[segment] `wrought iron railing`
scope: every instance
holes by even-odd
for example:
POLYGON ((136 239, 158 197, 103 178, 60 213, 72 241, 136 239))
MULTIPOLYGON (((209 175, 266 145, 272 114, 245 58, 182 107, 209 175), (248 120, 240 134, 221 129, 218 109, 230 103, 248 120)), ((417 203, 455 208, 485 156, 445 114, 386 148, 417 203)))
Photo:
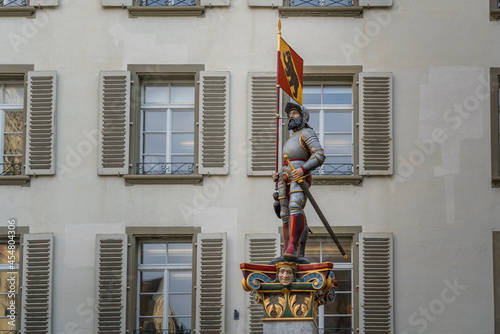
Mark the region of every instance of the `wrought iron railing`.
POLYGON ((353 175, 353 164, 351 163, 324 163, 323 165, 312 172, 312 175, 353 175))
POLYGON ((340 7, 349 7, 353 6, 353 0, 290 0, 290 6, 293 7, 340 7))
POLYGON ((27 6, 27 1, 25 0, 0 0, 0 7, 16 7, 27 6))
POLYGON ((137 329, 133 331, 133 334, 191 334, 191 330, 189 329, 137 329))
POLYGON ((137 175, 163 175, 167 174, 176 175, 189 175, 193 174, 194 168, 194 163, 137 163, 137 175))
POLYGON ((196 0, 141 0, 141 6, 196 6, 196 0))
POLYGON ((319 328, 318 330, 318 334, 353 334, 354 332, 352 328, 319 328))
POLYGON ((21 175, 21 170, 22 164, 20 163, 0 163, 0 175, 4 176, 7 175, 21 175))

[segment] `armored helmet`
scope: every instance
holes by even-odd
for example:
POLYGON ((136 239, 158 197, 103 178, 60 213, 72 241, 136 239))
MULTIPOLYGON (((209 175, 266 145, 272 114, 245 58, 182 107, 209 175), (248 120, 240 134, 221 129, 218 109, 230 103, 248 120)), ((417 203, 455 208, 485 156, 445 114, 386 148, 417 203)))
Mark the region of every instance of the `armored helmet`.
POLYGON ((302 121, 301 128, 307 127, 307 124, 309 120, 309 112, 307 108, 295 102, 288 102, 286 106, 285 107, 285 111, 287 115, 288 116, 291 110, 297 110, 302 116, 302 121))

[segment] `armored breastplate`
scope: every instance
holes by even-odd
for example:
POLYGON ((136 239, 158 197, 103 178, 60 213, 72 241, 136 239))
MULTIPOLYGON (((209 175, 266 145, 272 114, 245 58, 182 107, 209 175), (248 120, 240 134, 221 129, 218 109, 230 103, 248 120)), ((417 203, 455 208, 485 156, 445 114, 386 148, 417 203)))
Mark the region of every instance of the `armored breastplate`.
POLYGON ((308 160, 310 156, 308 149, 305 144, 304 140, 301 139, 301 131, 297 131, 299 132, 294 133, 285 144, 283 150, 283 155, 287 155, 291 159, 299 159, 308 160))

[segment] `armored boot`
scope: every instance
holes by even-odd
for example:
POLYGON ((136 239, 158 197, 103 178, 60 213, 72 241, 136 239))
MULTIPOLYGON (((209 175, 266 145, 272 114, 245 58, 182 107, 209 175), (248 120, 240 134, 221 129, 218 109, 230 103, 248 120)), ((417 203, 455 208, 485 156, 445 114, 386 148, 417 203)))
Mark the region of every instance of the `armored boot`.
POLYGON ((305 221, 303 218, 302 214, 298 214, 290 216, 290 236, 286 250, 283 253, 283 257, 287 259, 291 259, 293 260, 297 259, 298 255, 298 248, 301 237, 305 227, 305 221))

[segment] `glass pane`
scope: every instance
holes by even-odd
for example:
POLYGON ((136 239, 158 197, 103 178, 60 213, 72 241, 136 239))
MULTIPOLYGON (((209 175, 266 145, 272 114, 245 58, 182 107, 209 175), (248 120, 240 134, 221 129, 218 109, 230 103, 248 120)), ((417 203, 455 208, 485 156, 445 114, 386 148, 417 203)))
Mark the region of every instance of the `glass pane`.
POLYGON ((349 87, 341 87, 329 86, 325 86, 323 92, 323 104, 352 104, 352 89, 349 87))
POLYGON ((21 175, 21 167, 22 157, 18 156, 8 157, 4 156, 3 159, 3 168, 0 169, 0 173, 3 173, 3 175, 21 175))
POLYGON ((167 115, 166 111, 144 111, 144 131, 166 131, 166 123, 167 115))
POLYGON ((166 157, 165 155, 161 155, 159 156, 143 156, 143 163, 139 165, 139 174, 146 174, 161 175, 166 173, 166 167, 167 169, 166 161, 166 157))
POLYGON ((12 273, 4 272, 0 272, 0 293, 10 293, 13 289, 15 293, 19 292, 19 276, 18 272, 12 273))
POLYGON ((189 317, 169 317, 168 321, 168 325, 170 330, 169 333, 180 333, 178 334, 190 333, 191 325, 191 318, 189 317), (187 330, 187 333, 182 331, 187 330))
POLYGON ((327 156, 325 161, 322 167, 321 167, 323 175, 351 175, 352 173, 353 165, 352 160, 352 156, 327 156))
POLYGON ((335 299, 333 303, 329 303, 325 305, 325 310, 324 308, 325 315, 341 314, 345 315, 346 314, 351 314, 352 312, 351 297, 351 293, 338 293, 335 295, 335 299))
POLYGON ((191 314, 191 294, 187 294, 185 295, 169 295, 169 315, 186 316, 192 315, 191 314))
POLYGON ((350 316, 337 316, 329 317, 325 316, 324 321, 325 329, 327 328, 331 330, 329 332, 325 331, 325 333, 345 334, 352 334, 353 332, 352 330, 351 332, 352 324, 352 317, 350 316))
MULTIPOLYGON (((194 86, 171 86, 172 103, 190 103, 194 104, 195 90, 194 86)), ((176 1, 179 2, 181 1, 176 1)))
POLYGON ((194 130, 194 110, 187 110, 185 111, 173 111, 172 114, 172 130, 175 131, 182 131, 193 132, 194 130))
POLYGON ((166 152, 166 134, 144 134, 144 154, 165 154, 166 152))
POLYGON ((171 166, 171 171, 169 171, 173 174, 193 174, 194 162, 194 156, 192 155, 172 155, 171 158, 172 165, 171 166))
POLYGON ((166 243, 145 243, 141 245, 141 264, 166 264, 166 243))
POLYGON ((4 154, 7 155, 22 155, 23 150, 22 146, 23 136, 22 134, 5 134, 4 137, 4 154))
POLYGON ((303 89, 303 105, 312 104, 321 104, 321 86, 305 86, 303 89))
POLYGON ((337 292, 342 291, 352 291, 352 274, 351 270, 341 270, 337 269, 336 271, 334 268, 335 279, 338 283, 336 290, 337 292))
POLYGON ((191 293, 192 289, 192 272, 189 270, 177 270, 169 272, 169 293, 175 293, 184 292, 191 293))
POLYGON ((8 324, 12 321, 8 318, 2 318, 0 321, 0 333, 2 333, 1 331, 8 331, 4 334, 9 334, 12 332, 9 332, 17 329, 17 319, 15 320, 14 321, 15 326, 13 326, 10 324, 8 324))
POLYGON ((192 243, 168 243, 168 264, 192 264, 192 243))
POLYGON ((352 133, 352 112, 325 112, 324 121, 325 121, 324 130, 326 132, 343 132, 352 133))
POLYGON ((172 153, 180 153, 193 154, 194 152, 194 133, 175 133, 173 134, 172 135, 172 153))
POLYGON ((141 271, 140 274, 140 292, 154 293, 157 292, 163 292, 163 285, 164 271, 141 271))
POLYGON ((146 86, 145 89, 145 93, 144 102, 147 103, 168 103, 169 101, 169 86, 146 86))
POLYGON ((310 118, 308 124, 310 126, 314 129, 317 134, 319 134, 320 129, 319 122, 319 112, 317 111, 310 111, 310 118))
POLYGON ((325 140, 324 147, 325 154, 329 155, 329 154, 352 155, 352 135, 348 134, 344 135, 334 134, 325 134, 324 139, 325 140))
POLYGON ((328 235, 324 237, 310 237, 308 240, 306 245, 305 256, 311 263, 332 262, 334 263, 345 262, 351 262, 351 238, 347 237, 337 237, 344 250, 348 256, 347 260, 342 256, 336 245, 333 241, 328 235))
POLYGON ((149 294, 147 295, 140 295, 140 316, 162 316, 163 314, 164 294, 149 294))
POLYGON ((20 263, 19 252, 19 243, 20 242, 16 241, 16 246, 14 250, 13 249, 13 254, 10 253, 8 248, 8 244, 0 244, 0 264, 8 264, 9 255, 10 256, 15 256, 15 261, 14 259, 15 264, 19 264, 20 263))
POLYGON ((24 103, 24 89, 23 85, 6 85, 4 86, 3 95, 3 104, 19 105, 23 105, 24 103))
POLYGON ((5 111, 5 132, 23 132, 23 113, 20 111, 5 111))
MULTIPOLYGON (((154 318, 139 318, 139 328, 142 329, 141 334, 152 334, 150 333, 156 334, 155 330, 159 330, 163 329, 163 318, 161 317, 156 317, 154 318)), ((158 333, 162 333, 161 331, 158 333)))

